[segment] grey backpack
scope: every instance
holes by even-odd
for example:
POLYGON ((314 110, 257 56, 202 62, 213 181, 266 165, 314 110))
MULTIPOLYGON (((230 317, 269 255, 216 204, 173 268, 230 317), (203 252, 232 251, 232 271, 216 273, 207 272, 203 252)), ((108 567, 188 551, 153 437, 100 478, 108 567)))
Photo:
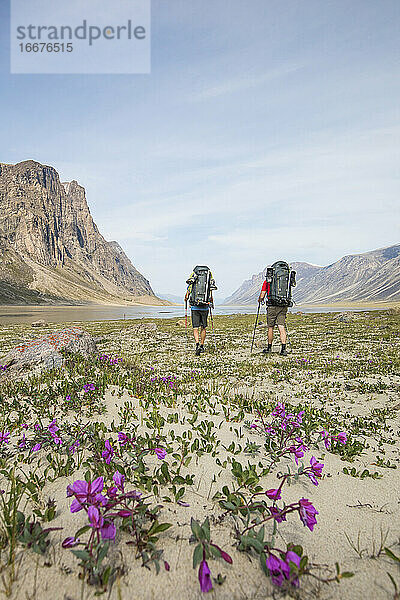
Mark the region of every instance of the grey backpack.
POLYGON ((196 266, 191 276, 186 282, 187 284, 191 285, 191 290, 189 298, 189 304, 193 306, 198 305, 207 304, 211 299, 211 291, 217 289, 214 279, 212 278, 212 274, 210 270, 207 266, 196 266))
POLYGON ((271 267, 267 268, 267 272, 266 279, 267 281, 268 305, 273 306, 293 306, 293 302, 291 296, 291 288, 296 285, 295 277, 296 273, 295 271, 290 271, 289 265, 283 261, 277 261, 271 267))

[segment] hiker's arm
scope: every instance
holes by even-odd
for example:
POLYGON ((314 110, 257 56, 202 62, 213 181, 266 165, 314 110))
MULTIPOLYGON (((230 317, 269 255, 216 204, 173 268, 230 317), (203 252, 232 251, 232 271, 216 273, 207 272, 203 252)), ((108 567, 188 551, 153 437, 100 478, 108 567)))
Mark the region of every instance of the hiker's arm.
POLYGON ((267 293, 267 282, 266 279, 263 283, 262 287, 258 300, 259 303, 263 302, 264 299, 267 293))

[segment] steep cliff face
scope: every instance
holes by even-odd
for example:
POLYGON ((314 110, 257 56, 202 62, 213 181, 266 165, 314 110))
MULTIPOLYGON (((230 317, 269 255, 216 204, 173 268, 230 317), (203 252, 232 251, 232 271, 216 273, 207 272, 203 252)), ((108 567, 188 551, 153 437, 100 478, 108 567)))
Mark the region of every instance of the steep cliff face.
POLYGON ((42 299, 52 301, 59 299, 75 301, 112 302, 133 302, 139 297, 156 298, 148 281, 137 271, 123 251, 113 243, 107 242, 100 233, 90 213, 83 188, 76 181, 61 183, 58 174, 54 168, 29 160, 14 165, 0 164, 0 280, 16 287, 38 292, 42 299))
MULTIPOLYGON (((321 267, 302 262, 291 263, 291 267, 297 272, 297 286, 293 290, 293 297, 296 303, 331 303, 343 301, 400 301, 400 244, 376 250, 367 253, 346 256, 334 263, 325 267, 321 267)), ((265 268, 261 273, 253 276, 251 280, 245 281, 225 302, 231 304, 243 304, 256 303, 266 272, 265 268)))

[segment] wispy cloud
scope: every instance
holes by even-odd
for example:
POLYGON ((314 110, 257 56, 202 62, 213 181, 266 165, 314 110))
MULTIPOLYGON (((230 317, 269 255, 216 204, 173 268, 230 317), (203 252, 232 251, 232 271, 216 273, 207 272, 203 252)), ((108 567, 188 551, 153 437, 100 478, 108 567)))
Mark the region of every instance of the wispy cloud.
POLYGON ((186 99, 187 101, 200 102, 215 99, 221 96, 225 96, 244 91, 249 91, 253 89, 273 82, 278 79, 288 76, 304 68, 305 64, 288 64, 286 65, 281 65, 264 72, 256 74, 249 72, 243 73, 242 77, 227 78, 222 81, 210 86, 206 86, 198 91, 194 90, 186 99))

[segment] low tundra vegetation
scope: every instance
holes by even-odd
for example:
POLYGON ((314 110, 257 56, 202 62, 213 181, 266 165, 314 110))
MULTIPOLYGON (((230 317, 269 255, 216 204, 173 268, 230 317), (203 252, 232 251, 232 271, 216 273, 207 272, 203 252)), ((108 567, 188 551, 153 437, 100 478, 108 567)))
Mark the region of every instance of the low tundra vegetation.
MULTIPOLYGON (((8 597, 55 597, 41 588, 48 572, 59 579, 67 598, 75 590, 86 596, 108 594, 126 598, 145 572, 168 581, 182 581, 175 597, 188 598, 214 591, 216 598, 263 597, 279 593, 301 598, 311 594, 353 598, 345 581, 356 583, 364 561, 373 558, 390 598, 398 594, 398 528, 394 519, 376 553, 358 551, 354 538, 320 504, 325 485, 334 504, 351 485, 364 486, 363 502, 345 505, 351 521, 363 509, 369 522, 395 509, 368 502, 368 485, 391 486, 399 461, 399 387, 398 322, 393 314, 364 313, 345 324, 330 314, 294 315, 289 317, 290 353, 288 357, 248 355, 254 317, 242 315, 215 318, 215 345, 210 338, 205 355, 195 358, 192 342, 176 319, 140 322, 130 321, 83 324, 85 329, 101 338, 98 355, 89 360, 66 354, 63 369, 15 375, 3 366, 0 373, 0 562, 2 592, 8 597), (320 527, 341 539, 350 557, 337 544, 337 555, 324 552, 321 537, 312 542, 320 527), (237 586, 238 577, 250 572, 254 587, 245 597, 237 586), (28 583, 21 583, 24 567, 36 574, 28 583)), ((4 350, 32 334, 26 326, 1 328, 4 350)), ((260 343, 266 333, 262 324, 256 335, 260 343)))

